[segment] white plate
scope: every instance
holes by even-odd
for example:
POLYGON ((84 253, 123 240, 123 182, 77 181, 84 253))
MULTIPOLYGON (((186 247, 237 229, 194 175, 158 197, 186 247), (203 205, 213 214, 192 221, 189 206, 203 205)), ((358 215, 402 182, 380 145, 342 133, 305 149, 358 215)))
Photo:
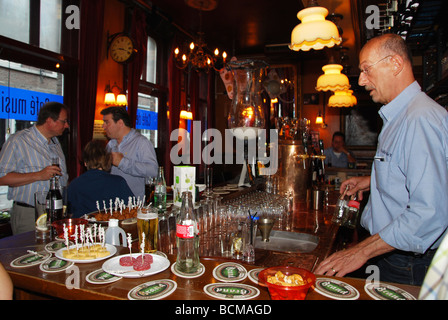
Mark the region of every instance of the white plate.
MULTIPOLYGON (((118 256, 110 259, 103 263, 102 268, 105 272, 121 277, 130 278, 137 278, 144 277, 156 274, 161 272, 168 268, 170 264, 169 260, 159 255, 155 254, 151 254, 153 258, 153 262, 150 269, 142 271, 135 271, 132 266, 121 266, 119 262, 121 257, 129 256, 129 253, 124 255, 118 256)), ((142 253, 133 253, 131 257, 138 257, 142 253)))
MULTIPOLYGON (((114 255, 117 251, 116 247, 112 245, 108 244, 105 244, 106 248, 110 253, 109 255, 102 257, 94 259, 69 259, 64 257, 62 252, 67 250, 67 248, 63 248, 59 250, 55 253, 55 256, 60 259, 76 263, 90 263, 99 261, 104 260, 114 255)), ((70 250, 76 250, 76 245, 74 245, 69 247, 70 250)))

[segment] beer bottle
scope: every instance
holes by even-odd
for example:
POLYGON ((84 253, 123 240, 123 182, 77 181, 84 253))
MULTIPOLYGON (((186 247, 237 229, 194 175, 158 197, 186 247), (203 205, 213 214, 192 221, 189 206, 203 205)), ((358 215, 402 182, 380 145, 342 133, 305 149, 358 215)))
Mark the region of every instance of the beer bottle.
POLYGON ((186 191, 182 193, 182 203, 179 218, 176 227, 177 249, 176 269, 180 272, 185 273, 193 273, 197 272, 200 266, 199 255, 199 236, 198 225, 192 201, 192 193, 186 191))
POLYGON ((59 177, 54 177, 50 179, 50 189, 47 194, 46 201, 46 206, 47 216, 50 222, 51 227, 50 232, 52 237, 57 234, 52 226, 52 222, 63 219, 63 200, 62 195, 59 188, 59 177))
POLYGON ((155 184, 154 193, 154 207, 157 208, 158 212, 165 212, 166 210, 166 184, 164 176, 164 169, 163 167, 159 167, 158 173, 155 184))

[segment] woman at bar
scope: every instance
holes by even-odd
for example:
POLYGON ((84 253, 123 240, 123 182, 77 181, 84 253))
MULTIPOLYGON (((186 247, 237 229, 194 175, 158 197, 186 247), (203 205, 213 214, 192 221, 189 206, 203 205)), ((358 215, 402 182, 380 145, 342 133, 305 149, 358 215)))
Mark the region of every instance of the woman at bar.
POLYGON ((97 211, 97 201, 101 203, 104 199, 108 204, 109 200, 117 198, 124 200, 134 196, 125 179, 120 176, 111 174, 110 171, 112 163, 112 158, 110 153, 106 151, 104 143, 98 140, 93 140, 86 145, 83 151, 83 162, 88 171, 73 180, 68 187, 68 211, 74 218, 81 217, 82 215, 97 211))

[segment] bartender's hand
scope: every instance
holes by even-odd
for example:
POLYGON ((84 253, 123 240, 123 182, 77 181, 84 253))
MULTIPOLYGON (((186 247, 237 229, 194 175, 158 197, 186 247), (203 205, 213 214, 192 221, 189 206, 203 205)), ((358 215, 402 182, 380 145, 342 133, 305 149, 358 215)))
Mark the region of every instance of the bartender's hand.
POLYGON ((317 274, 342 277, 347 274, 356 270, 363 266, 369 259, 394 250, 394 248, 381 239, 380 235, 376 234, 371 236, 354 246, 347 249, 336 252, 320 263, 320 265, 313 271, 317 274))
POLYGON ((370 188, 370 176, 360 176, 358 177, 353 177, 342 182, 340 189, 340 193, 344 192, 347 186, 349 186, 349 190, 347 191, 347 195, 351 195, 356 193, 357 191, 358 195, 358 199, 361 200, 363 199, 363 193, 364 191, 368 191, 370 188))
POLYGON ((111 152, 112 160, 112 164, 117 167, 118 167, 120 163, 124 156, 123 153, 117 152, 111 152))

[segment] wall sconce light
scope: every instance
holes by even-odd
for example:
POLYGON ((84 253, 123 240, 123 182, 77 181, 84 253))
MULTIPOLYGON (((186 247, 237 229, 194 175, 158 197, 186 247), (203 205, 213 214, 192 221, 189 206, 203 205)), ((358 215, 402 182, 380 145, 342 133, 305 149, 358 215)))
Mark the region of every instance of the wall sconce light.
POLYGON ((118 87, 118 86, 115 81, 114 84, 111 88, 110 84, 110 80, 105 89, 106 94, 105 95, 104 104, 108 106, 126 106, 127 104, 127 100, 126 95, 123 90, 122 88, 118 87), (115 98, 115 94, 112 92, 115 87, 120 93, 115 98))
POLYGON ((321 112, 319 111, 318 115, 317 115, 315 123, 318 124, 323 124, 323 118, 321 112))
POLYGON ((188 106, 187 109, 182 109, 180 113, 180 119, 189 120, 193 120, 193 115, 190 109, 190 106, 188 106))

